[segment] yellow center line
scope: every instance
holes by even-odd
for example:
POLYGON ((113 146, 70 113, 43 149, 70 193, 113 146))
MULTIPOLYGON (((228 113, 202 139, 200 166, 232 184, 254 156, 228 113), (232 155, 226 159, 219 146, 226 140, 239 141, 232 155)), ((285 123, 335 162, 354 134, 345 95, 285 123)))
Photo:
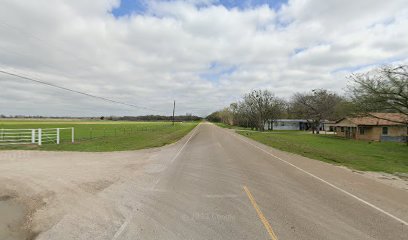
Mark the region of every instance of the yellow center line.
POLYGON ((267 231, 269 235, 272 240, 278 240, 278 239, 271 226, 268 221, 263 214, 255 200, 255 199, 249 190, 246 186, 243 186, 243 188, 256 211, 258 215, 259 218, 263 224, 267 231))

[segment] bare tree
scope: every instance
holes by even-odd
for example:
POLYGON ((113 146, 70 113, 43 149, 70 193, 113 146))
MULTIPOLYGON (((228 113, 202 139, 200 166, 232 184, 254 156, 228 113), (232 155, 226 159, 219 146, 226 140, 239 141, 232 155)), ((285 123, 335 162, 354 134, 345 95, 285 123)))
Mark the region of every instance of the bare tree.
POLYGON ((305 118, 311 125, 313 133, 319 134, 320 127, 322 120, 331 119, 335 116, 335 106, 341 102, 342 98, 336 94, 323 89, 316 89, 309 93, 298 93, 294 95, 291 104, 291 108, 295 115, 302 118, 305 118))
POLYGON ((268 120, 273 120, 281 116, 284 111, 285 107, 285 101, 273 95, 274 94, 267 90, 253 90, 253 91, 245 95, 241 103, 241 107, 245 112, 245 114, 251 122, 255 125, 257 130, 263 131, 265 125, 268 120))
POLYGON ((397 121, 394 119, 383 119, 398 123, 407 124, 408 122, 408 65, 400 65, 402 66, 391 68, 393 67, 384 67, 378 70, 374 73, 354 74, 351 77, 353 84, 349 86, 353 99, 356 103, 358 108, 360 111, 377 118, 380 117, 370 114, 370 112, 389 112, 400 113, 406 116, 407 120, 397 121))

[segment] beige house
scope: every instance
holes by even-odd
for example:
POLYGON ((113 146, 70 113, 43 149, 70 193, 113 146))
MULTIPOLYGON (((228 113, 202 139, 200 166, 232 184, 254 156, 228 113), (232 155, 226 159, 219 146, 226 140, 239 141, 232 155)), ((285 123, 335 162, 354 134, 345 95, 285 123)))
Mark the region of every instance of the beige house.
POLYGON ((336 134, 343 137, 361 140, 384 141, 388 141, 403 142, 407 141, 408 127, 408 119, 405 115, 396 113, 370 113, 374 116, 350 117, 344 118, 336 122, 335 126, 336 134))

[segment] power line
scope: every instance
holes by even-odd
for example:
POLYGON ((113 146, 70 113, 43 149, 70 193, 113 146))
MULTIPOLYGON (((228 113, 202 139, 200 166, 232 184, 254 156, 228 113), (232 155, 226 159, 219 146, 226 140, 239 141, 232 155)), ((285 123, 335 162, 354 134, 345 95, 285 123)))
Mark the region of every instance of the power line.
MULTIPOLYGON (((57 50, 79 60, 84 61, 91 64, 95 64, 93 61, 92 63, 87 59, 80 56, 70 54, 67 50, 60 46, 55 42, 48 41, 30 32, 25 31, 21 28, 9 24, 5 22, 0 22, 0 26, 2 26, 24 35, 28 37, 37 41, 37 43, 44 44, 48 47, 53 46, 57 50)), ((162 112, 151 108, 143 107, 132 104, 130 104, 113 100, 107 98, 101 97, 71 89, 63 87, 35 79, 4 71, 0 70, 1 73, 6 74, 13 76, 18 77, 35 82, 53 87, 59 88, 68 91, 73 92, 95 98, 115 103, 133 107, 138 108, 149 110, 157 112, 162 112)), ((207 108, 187 108, 190 110, 207 110, 207 108)), ((13 51, 8 52, 25 57, 23 54, 13 51)), ((41 63, 52 68, 55 67, 45 62, 41 63)), ((220 106, 221 109, 225 106, 220 106)), ((73 78, 73 76, 67 75, 73 78)))
POLYGON ((15 73, 7 72, 9 71, 0 70, 0 74, 1 73, 12 76, 31 81, 40 84, 56 88, 75 93, 79 94, 98 99, 114 103, 128 106, 141 109, 149 110, 157 112, 162 112, 151 108, 140 106, 119 101, 91 94, 72 89, 65 87, 60 86, 50 83, 40 80, 29 77, 23 76, 15 73))
MULTIPOLYGON (((41 84, 53 87, 72 92, 84 95, 102 100, 110 102, 124 105, 137 108, 142 109, 158 112, 162 112, 155 109, 140 106, 110 99, 90 94, 60 86, 50 83, 29 77, 26 77, 15 73, 11 73, 3 70, 0 70, 1 73, 21 78, 41 84)), ((55 49, 56 49, 64 53, 68 53, 67 51, 54 43, 52 43, 41 38, 36 35, 23 30, 15 26, 10 25, 5 22, 0 22, 0 24, 8 28, 32 38, 40 42, 44 43, 48 46, 53 45, 55 49)), ((90 63, 87 59, 69 54, 68 55, 80 60, 90 63)), ((21 55, 21 54, 14 52, 14 54, 21 55)), ((51 67, 51 65, 45 64, 51 67)))

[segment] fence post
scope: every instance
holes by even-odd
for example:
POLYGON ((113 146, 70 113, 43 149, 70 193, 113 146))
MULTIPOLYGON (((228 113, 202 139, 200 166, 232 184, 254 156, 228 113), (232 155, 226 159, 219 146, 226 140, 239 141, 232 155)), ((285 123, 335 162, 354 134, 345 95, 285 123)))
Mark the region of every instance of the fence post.
POLYGON ((31 138, 31 143, 33 143, 34 145, 35 141, 35 129, 32 129, 31 138))
POLYGON ((74 127, 72 127, 72 143, 74 143, 74 127))
POLYGON ((60 128, 57 128, 56 131, 57 131, 56 134, 57 135, 56 138, 57 138, 56 141, 57 144, 60 144, 60 128))
POLYGON ((42 145, 42 130, 40 127, 38 130, 38 145, 42 145))

